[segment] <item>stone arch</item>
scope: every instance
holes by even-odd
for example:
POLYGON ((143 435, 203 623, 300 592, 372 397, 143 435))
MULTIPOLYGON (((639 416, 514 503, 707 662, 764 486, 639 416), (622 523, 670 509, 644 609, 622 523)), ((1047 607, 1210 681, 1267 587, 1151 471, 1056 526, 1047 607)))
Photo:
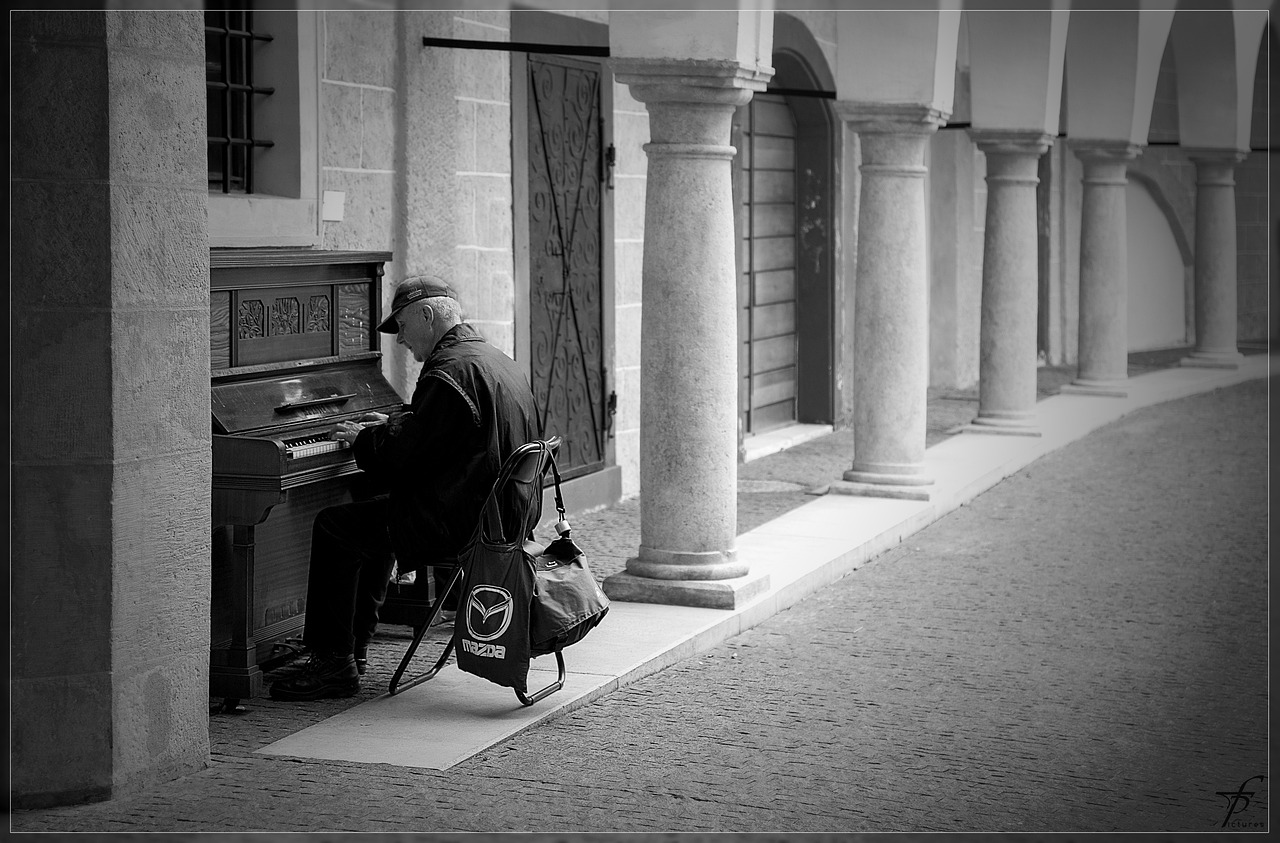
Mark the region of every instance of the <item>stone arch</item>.
POLYGON ((1016 15, 992 11, 966 10, 963 16, 967 33, 970 117, 974 130, 980 132, 1001 131, 1057 133, 1067 38, 1067 16, 1050 11, 1029 11, 1016 15))
POLYGON ((1280 82, 1280 61, 1271 62, 1280 56, 1280 35, 1275 22, 1271 20, 1264 28, 1259 37, 1260 43, 1255 66, 1252 105, 1252 119, 1250 139, 1250 148, 1255 151, 1266 149, 1270 137, 1275 137, 1280 129, 1280 109, 1272 109, 1268 100, 1269 90, 1278 90, 1276 82, 1280 82))
POLYGON ((1261 34, 1268 18, 1266 10, 1232 10, 1230 4, 1223 3, 1214 8, 1179 9, 1174 15, 1171 38, 1179 74, 1177 90, 1180 140, 1185 148, 1248 149, 1252 111, 1252 89, 1261 34))
POLYGON ((1144 171, 1140 165, 1131 165, 1128 173, 1130 180, 1138 183, 1145 188, 1157 207, 1165 217, 1177 245, 1182 263, 1186 266, 1192 266, 1194 254, 1191 240, 1177 210, 1158 179, 1144 171))
POLYGON ((1157 89, 1175 15, 1170 10, 1130 10, 1122 12, 1086 11, 1072 13, 1068 37, 1065 78, 1065 121, 1062 127, 1072 140, 1147 143, 1157 89))
POLYGON ((1156 180, 1134 171, 1126 188, 1128 297, 1128 347, 1131 352, 1185 345, 1192 329, 1190 318, 1193 311, 1192 257, 1185 231, 1156 180))
MULTIPOLYGON (((786 54, 794 57, 803 63, 806 73, 810 74, 815 90, 835 91, 835 80, 825 54, 807 26, 796 17, 785 12, 777 12, 774 21, 774 54, 786 54)), ((786 72, 775 66, 776 74, 772 84, 782 87, 796 87, 789 83, 785 85, 777 80, 786 72)))

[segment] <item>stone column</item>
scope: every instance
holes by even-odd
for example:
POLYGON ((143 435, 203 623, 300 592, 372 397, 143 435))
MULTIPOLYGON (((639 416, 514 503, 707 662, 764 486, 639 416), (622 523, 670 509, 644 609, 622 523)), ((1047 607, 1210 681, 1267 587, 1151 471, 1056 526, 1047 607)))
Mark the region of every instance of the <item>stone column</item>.
POLYGON ((604 589, 613 599, 731 608, 767 589, 767 574, 753 577, 736 553, 737 399, 737 306, 734 217, 730 165, 736 151, 729 143, 733 113, 768 79, 730 62, 625 59, 612 62, 616 75, 648 109, 651 142, 644 147, 648 157, 642 282, 640 481, 641 485, 641 543, 637 557, 628 560, 625 572, 607 578, 604 589))
POLYGON ((1039 131, 1019 132, 976 131, 972 134, 986 158, 988 192, 986 205, 981 307, 979 409, 977 418, 965 429, 976 432, 1040 435, 1036 424, 1038 247, 1036 190, 1039 159, 1052 143, 1052 136, 1039 131))
POLYGON ((928 302, 924 178, 928 170, 923 164, 926 145, 945 115, 925 105, 873 105, 837 103, 837 112, 859 136, 862 156, 856 279, 846 278, 854 287, 854 450, 852 468, 844 473, 844 481, 832 484, 831 492, 927 500, 932 479, 924 471, 928 369, 928 302))
POLYGON ((1218 368, 1237 368, 1243 357, 1237 348, 1237 238, 1234 169, 1244 158, 1244 154, 1235 150, 1194 150, 1189 153, 1196 166, 1197 180, 1195 235, 1194 295, 1196 343, 1195 350, 1180 362, 1184 366, 1218 368))
POLYGON ((1137 145, 1119 141, 1113 143, 1091 143, 1074 149, 1084 166, 1080 256, 1078 367, 1077 377, 1060 391, 1070 393, 1122 397, 1126 395, 1128 345, 1127 322, 1127 235, 1125 194, 1128 164, 1141 151, 1137 145))

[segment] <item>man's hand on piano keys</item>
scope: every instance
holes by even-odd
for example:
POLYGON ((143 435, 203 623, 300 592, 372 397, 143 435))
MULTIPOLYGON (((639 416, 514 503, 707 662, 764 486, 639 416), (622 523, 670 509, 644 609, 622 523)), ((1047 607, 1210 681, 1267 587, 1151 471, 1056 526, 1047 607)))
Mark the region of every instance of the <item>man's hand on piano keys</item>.
POLYGON ((331 434, 331 438, 345 443, 349 446, 353 444, 359 433, 364 428, 361 424, 348 421, 342 421, 337 424, 331 434))
POLYGON ((331 438, 344 442, 348 445, 352 445, 362 429, 366 427, 387 423, 388 415, 376 412, 369 412, 361 416, 359 421, 342 421, 337 424, 331 434, 331 438))

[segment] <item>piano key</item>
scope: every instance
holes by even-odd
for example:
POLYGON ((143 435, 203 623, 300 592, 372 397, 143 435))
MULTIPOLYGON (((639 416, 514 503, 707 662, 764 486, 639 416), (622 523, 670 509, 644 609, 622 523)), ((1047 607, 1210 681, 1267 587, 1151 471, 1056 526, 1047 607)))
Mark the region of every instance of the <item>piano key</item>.
POLYGON ((286 454, 287 458, 294 459, 308 457, 339 450, 349 447, 345 441, 323 439, 318 441, 313 440, 300 443, 287 445, 286 454))

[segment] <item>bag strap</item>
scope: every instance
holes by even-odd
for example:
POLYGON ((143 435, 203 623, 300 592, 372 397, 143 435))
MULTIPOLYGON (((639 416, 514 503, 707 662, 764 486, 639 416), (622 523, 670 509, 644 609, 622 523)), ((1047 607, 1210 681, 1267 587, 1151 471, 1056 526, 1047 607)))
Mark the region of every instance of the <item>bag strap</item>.
POLYGON ((561 488, 561 480, 553 449, 548 448, 549 465, 553 475, 555 490, 555 503, 559 519, 555 526, 558 535, 569 538, 571 528, 567 519, 565 506, 563 500, 561 488))

